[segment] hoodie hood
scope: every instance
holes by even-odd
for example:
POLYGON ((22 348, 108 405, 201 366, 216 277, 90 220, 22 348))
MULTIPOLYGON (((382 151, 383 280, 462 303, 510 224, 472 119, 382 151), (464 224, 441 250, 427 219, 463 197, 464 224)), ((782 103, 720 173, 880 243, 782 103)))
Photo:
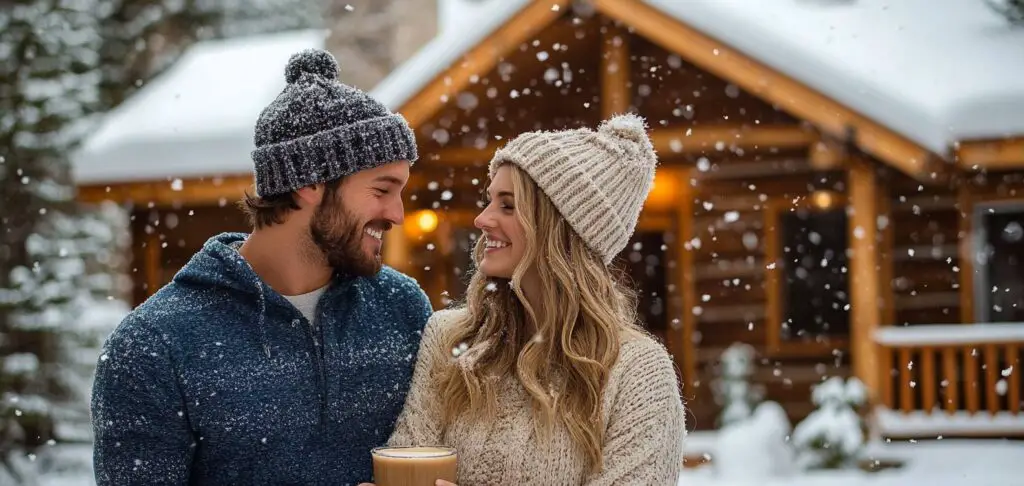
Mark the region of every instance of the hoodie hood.
MULTIPOLYGON (((266 317, 268 305, 294 308, 283 296, 269 287, 239 252, 238 247, 247 240, 248 233, 222 233, 210 238, 203 246, 175 276, 173 280, 176 284, 192 287, 223 288, 243 294, 242 298, 251 298, 257 303, 258 309, 257 323, 265 356, 271 358, 271 349, 268 337, 266 317)), ((336 276, 333 283, 337 283, 340 277, 336 276)))
POLYGON ((223 233, 210 238, 203 246, 174 277, 175 282, 184 285, 204 287, 226 287, 240 292, 253 294, 262 293, 262 280, 238 251, 237 247, 246 241, 248 235, 244 233, 223 233))
POLYGON ((258 303, 257 324, 264 353, 267 358, 271 358, 271 347, 267 337, 266 320, 267 302, 275 296, 284 303, 285 299, 269 288, 236 249, 243 243, 249 235, 242 233, 222 233, 209 239, 203 246, 173 278, 174 283, 186 286, 217 288, 227 288, 240 293, 249 295, 258 303))

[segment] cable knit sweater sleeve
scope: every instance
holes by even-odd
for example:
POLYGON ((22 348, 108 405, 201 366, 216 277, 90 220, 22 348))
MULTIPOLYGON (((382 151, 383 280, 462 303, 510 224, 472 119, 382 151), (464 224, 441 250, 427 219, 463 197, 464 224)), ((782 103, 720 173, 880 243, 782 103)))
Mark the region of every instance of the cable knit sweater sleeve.
POLYGON ((622 484, 677 485, 683 458, 683 439, 685 431, 685 415, 677 379, 672 360, 664 347, 652 339, 645 337, 625 344, 621 350, 618 364, 613 370, 612 379, 618 387, 613 392, 603 451, 603 470, 589 478, 586 484, 591 486, 618 485, 622 484))
POLYGON ((433 370, 444 362, 446 356, 442 347, 440 327, 450 311, 441 311, 432 315, 424 329, 409 393, 402 413, 397 421, 396 426, 389 441, 389 446, 400 446, 441 445, 442 402, 439 400, 440 394, 431 378, 433 370))

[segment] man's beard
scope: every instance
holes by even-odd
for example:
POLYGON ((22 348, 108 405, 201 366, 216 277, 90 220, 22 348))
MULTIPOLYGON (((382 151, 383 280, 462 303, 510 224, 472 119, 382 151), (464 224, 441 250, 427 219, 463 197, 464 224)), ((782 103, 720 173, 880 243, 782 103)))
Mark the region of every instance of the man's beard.
MULTIPOLYGON (((331 267, 337 272, 348 275, 369 277, 375 275, 382 269, 381 255, 367 256, 362 246, 364 231, 356 217, 347 211, 337 198, 331 198, 319 206, 311 219, 310 228, 311 239, 331 267)), ((382 229, 390 229, 390 224, 382 223, 382 229)))

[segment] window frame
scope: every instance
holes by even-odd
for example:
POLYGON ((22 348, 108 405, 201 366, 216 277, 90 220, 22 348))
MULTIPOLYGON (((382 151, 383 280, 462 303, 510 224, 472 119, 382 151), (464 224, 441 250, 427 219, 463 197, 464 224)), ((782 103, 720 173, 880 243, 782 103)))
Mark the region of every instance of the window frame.
POLYGON ((988 260, 985 256, 985 247, 989 240, 983 219, 985 215, 990 214, 1020 213, 1024 216, 1024 199, 992 199, 973 202, 971 210, 970 250, 972 281, 971 295, 973 300, 973 318, 975 322, 980 323, 991 322, 991 317, 987 312, 991 307, 991 300, 990 283, 988 277, 988 260))
POLYGON ((785 279, 781 229, 783 212, 801 209, 823 212, 847 207, 847 197, 843 194, 830 191, 831 203, 827 208, 820 208, 815 205, 811 194, 797 199, 782 197, 771 198, 763 205, 764 231, 763 237, 765 241, 764 254, 766 302, 765 316, 766 330, 765 353, 770 357, 789 358, 812 357, 830 357, 837 349, 845 355, 850 351, 850 336, 838 338, 835 337, 812 341, 787 341, 782 339, 782 329, 785 313, 785 279))

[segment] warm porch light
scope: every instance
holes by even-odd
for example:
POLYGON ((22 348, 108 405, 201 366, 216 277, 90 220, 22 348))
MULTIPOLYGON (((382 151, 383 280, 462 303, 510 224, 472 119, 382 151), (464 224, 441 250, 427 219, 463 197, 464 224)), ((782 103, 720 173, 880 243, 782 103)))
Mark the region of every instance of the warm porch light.
POLYGON ((656 173, 652 188, 646 201, 647 205, 655 207, 668 207, 673 205, 676 199, 676 195, 678 192, 678 185, 677 180, 674 174, 670 172, 660 172, 656 173))
POLYGON ((413 224, 412 226, 417 233, 424 234, 431 233, 437 228, 439 220, 437 214, 432 210, 426 209, 415 212, 413 216, 413 224))
POLYGON ((831 191, 823 190, 817 190, 812 193, 812 202, 814 206, 820 209, 829 209, 834 203, 835 199, 831 191))

